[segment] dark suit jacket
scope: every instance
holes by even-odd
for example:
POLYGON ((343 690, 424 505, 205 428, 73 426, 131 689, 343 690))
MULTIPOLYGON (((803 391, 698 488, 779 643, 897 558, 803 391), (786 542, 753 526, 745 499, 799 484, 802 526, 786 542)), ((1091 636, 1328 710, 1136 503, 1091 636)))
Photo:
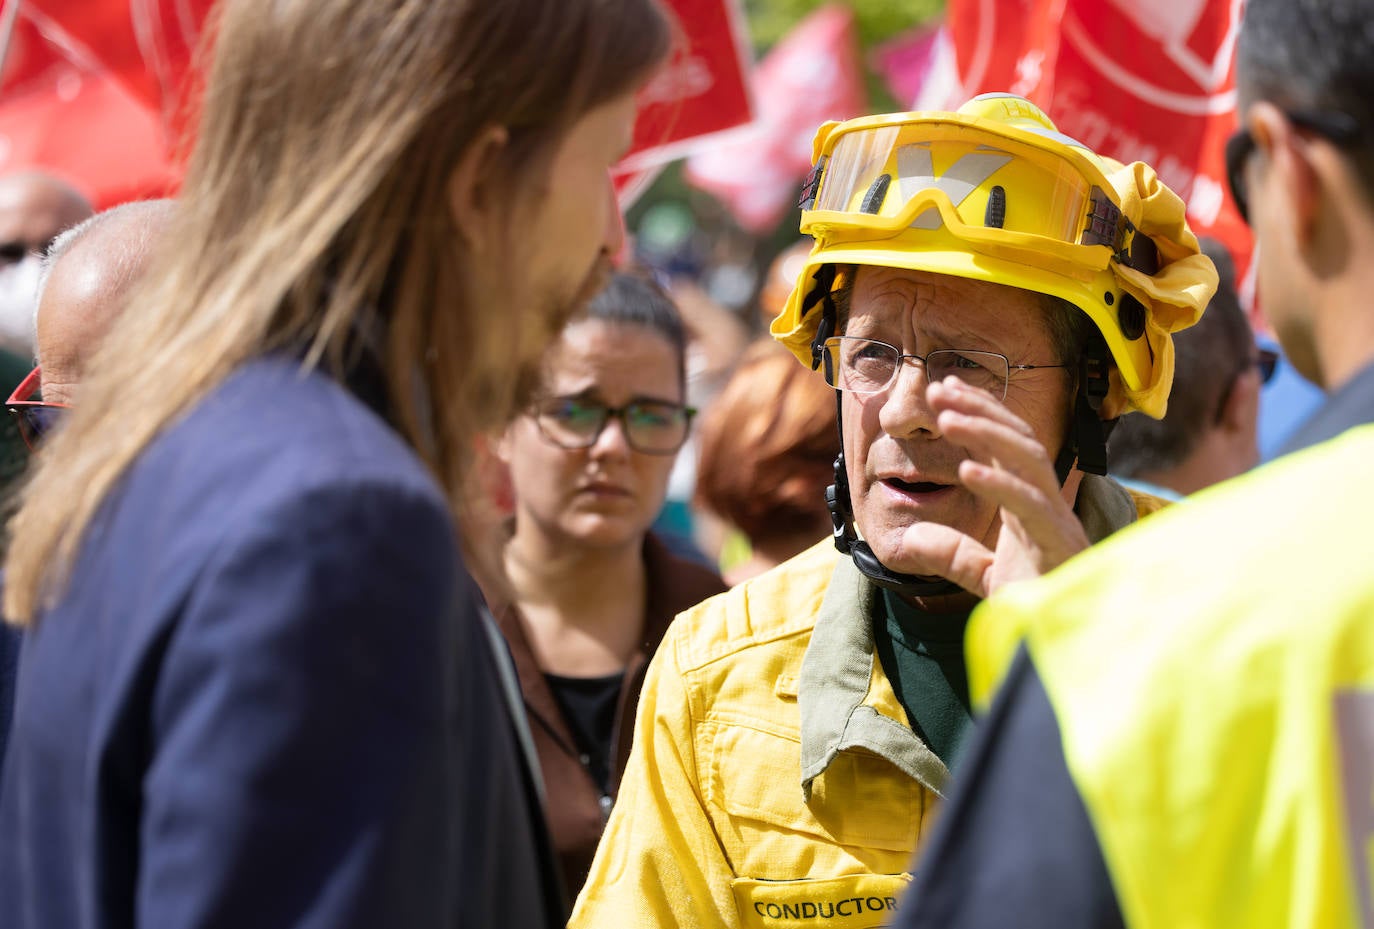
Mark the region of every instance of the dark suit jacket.
POLYGON ((444 498, 419 461, 377 415, 321 373, 302 377, 291 358, 250 362, 145 450, 93 521, 61 599, 25 636, 10 745, 0 795, 0 926, 12 929, 63 927, 353 927, 556 926, 563 921, 541 819, 499 687, 491 646, 459 557, 444 498))
MULTIPOLYGON (((515 606, 507 605, 494 614, 514 658, 545 785, 548 818, 570 905, 586 879, 609 810, 602 808, 600 788, 581 761, 573 734, 537 661, 525 631, 523 619, 515 606)), ((643 552, 647 575, 644 640, 626 669, 616 707, 610 763, 611 789, 615 792, 631 750, 636 708, 648 665, 674 616, 727 588, 715 571, 672 555, 653 534, 646 536, 643 552)))
POLYGON ((0 776, 3 776, 3 765, 8 739, 8 732, 11 720, 14 688, 21 638, 19 630, 0 621, 0 776))

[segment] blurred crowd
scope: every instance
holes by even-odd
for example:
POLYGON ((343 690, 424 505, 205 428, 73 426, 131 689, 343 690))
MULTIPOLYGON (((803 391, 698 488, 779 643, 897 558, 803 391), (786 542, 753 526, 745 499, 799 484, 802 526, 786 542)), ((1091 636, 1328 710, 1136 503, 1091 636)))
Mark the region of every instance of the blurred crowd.
POLYGON ((1144 163, 1120 164, 1067 137, 1030 99, 985 93, 952 112, 880 114, 819 127, 796 240, 757 269, 723 243, 712 275, 651 234, 628 246, 609 173, 631 140, 637 94, 670 54, 674 27, 655 0, 394 4, 226 0, 185 185, 176 197, 95 210, 82 190, 41 170, 0 176, 0 492, 6 518, 0 643, 0 926, 234 926, 1093 927, 1374 926, 1368 855, 1374 762, 1374 605, 1362 528, 1374 502, 1364 476, 1374 420, 1374 315, 1363 304, 1374 225, 1370 0, 1249 0, 1239 47, 1240 129, 1226 148, 1230 190, 1256 237, 1258 294, 1280 344, 1256 337, 1242 308, 1233 256, 1188 228, 1185 202, 1144 163), (1290 364, 1328 396, 1273 462, 1259 463, 1259 397, 1278 364, 1290 364))

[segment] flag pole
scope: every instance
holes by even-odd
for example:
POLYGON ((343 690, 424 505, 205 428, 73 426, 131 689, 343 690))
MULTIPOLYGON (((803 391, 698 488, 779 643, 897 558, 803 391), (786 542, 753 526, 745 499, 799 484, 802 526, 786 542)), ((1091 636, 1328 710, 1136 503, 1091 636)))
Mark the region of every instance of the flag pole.
POLYGON ((4 68, 8 58, 21 0, 4 0, 3 12, 0 12, 0 74, 3 74, 4 68))

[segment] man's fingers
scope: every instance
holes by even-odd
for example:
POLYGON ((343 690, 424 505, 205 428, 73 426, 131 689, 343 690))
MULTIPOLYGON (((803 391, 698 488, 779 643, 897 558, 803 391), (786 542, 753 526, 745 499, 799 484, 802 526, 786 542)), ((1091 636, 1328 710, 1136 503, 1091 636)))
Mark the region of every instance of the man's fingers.
POLYGON ((1033 435, 1031 428, 1002 402, 987 392, 967 385, 952 377, 947 377, 942 381, 931 384, 927 390, 927 401, 937 414, 946 411, 992 420, 1029 437, 1033 435))
POLYGON ((918 575, 942 577, 981 597, 988 596, 988 577, 995 562, 994 553, 969 536, 950 527, 930 522, 921 522, 909 528, 903 536, 900 566, 894 566, 897 570, 918 575))
POLYGON ((998 465, 1015 471, 1027 477, 1042 479, 1047 475, 1054 476, 1048 453, 1037 439, 1014 428, 987 418, 947 411, 939 414, 938 423, 942 435, 955 444, 961 446, 974 458, 984 463, 998 465))
POLYGON ((1041 570, 1049 570, 1088 546, 1088 540, 1080 522, 1055 488, 1049 491, 1006 470, 966 459, 959 467, 959 477, 968 489, 998 504, 1004 513, 1002 533, 1012 531, 1020 534, 1027 547, 1039 552, 1034 558, 1041 570))

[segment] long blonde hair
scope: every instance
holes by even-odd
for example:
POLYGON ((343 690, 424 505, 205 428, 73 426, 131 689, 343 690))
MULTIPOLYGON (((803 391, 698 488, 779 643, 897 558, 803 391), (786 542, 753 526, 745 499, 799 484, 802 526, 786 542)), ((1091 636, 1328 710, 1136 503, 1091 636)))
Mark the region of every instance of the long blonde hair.
POLYGON ((460 156, 482 130, 496 125, 509 131, 499 183, 513 204, 528 203, 561 135, 587 110, 633 88, 665 55, 670 37, 668 22, 654 0, 227 0, 215 27, 214 63, 205 87, 199 132, 167 244, 93 359, 71 417, 50 439, 11 519, 3 611, 13 622, 28 623, 60 590, 91 519, 138 455, 165 428, 248 359, 275 350, 303 350, 307 367, 323 362, 338 374, 354 360, 359 332, 380 328, 390 404, 399 428, 458 505, 472 434, 507 417, 518 394, 512 371, 529 326, 550 327, 520 307, 480 308, 449 209, 445 186, 460 156))

